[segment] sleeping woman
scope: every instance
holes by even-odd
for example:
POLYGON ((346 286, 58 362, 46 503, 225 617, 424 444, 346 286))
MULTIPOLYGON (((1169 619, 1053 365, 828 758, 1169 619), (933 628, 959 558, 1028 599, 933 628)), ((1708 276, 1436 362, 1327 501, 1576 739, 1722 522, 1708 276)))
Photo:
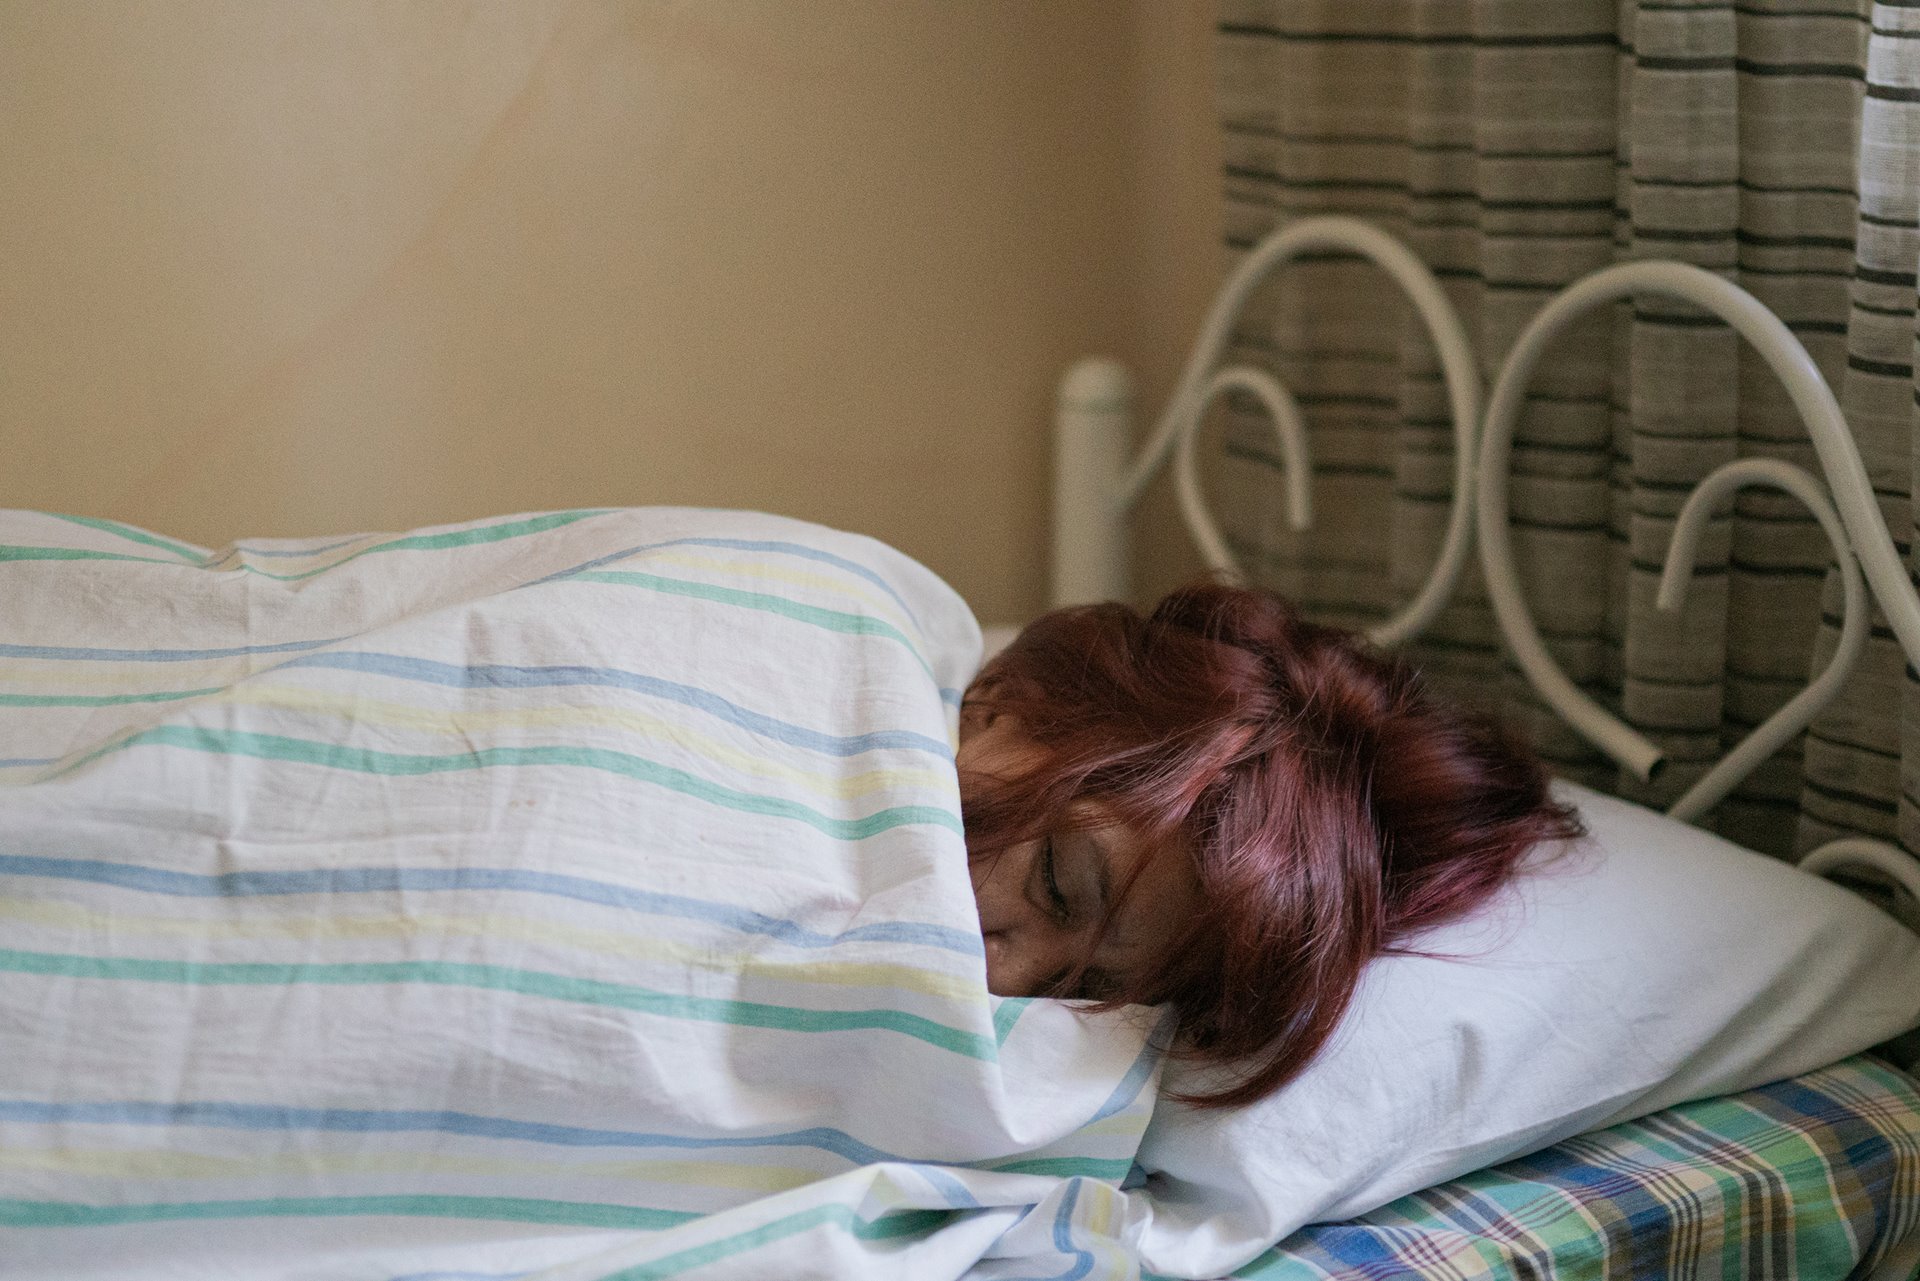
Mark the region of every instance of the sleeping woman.
POLYGON ((1228 1086, 1184 1101, 1210 1107, 1244 1104, 1278 1089, 1308 1064, 1338 1025, 1367 962, 1487 902, 1535 842, 1578 834, 1578 818, 1549 799, 1545 768, 1496 723, 1436 699, 1406 662, 1372 652, 1357 634, 1307 623, 1273 594, 1206 583, 1173 593, 1146 617, 1117 603, 1065 609, 1043 616, 983 668, 964 698, 958 759, 965 828, 991 990, 998 995, 1080 998, 1106 1005, 1170 1004, 1178 1021, 1174 1052, 1232 1069, 1228 1086))

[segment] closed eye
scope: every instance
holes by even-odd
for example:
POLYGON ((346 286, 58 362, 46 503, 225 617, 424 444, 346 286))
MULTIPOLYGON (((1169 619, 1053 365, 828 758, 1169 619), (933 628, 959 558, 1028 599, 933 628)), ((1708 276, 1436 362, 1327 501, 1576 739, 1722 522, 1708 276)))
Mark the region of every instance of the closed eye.
POLYGON ((1047 836, 1042 847, 1041 862, 1044 885, 1055 917, 1064 923, 1071 915, 1070 907, 1059 885, 1056 873, 1054 840, 1047 836))

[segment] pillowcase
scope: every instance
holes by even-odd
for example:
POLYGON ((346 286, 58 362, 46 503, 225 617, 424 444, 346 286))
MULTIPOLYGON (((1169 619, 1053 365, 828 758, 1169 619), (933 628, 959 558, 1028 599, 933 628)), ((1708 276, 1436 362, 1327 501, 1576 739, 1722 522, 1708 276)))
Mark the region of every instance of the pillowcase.
MULTIPOLYGON (((1347 1219, 1438 1182, 1691 1099, 1737 1091, 1821 1067, 1920 1024, 1920 939, 1867 901, 1829 882, 1637 805, 1556 780, 1554 795, 1579 809, 1588 836, 1540 846, 1492 908, 1420 939, 1425 956, 1383 957, 1369 966, 1346 1018, 1326 1050, 1285 1089, 1243 1109, 1204 1111, 1162 1102, 1139 1154, 1151 1208, 1139 1235, 1143 1266, 1164 1275, 1221 1276, 1308 1222, 1347 1219)), ((1162 1091, 1194 1090, 1213 1080, 1204 1070, 1169 1063, 1162 1091)))

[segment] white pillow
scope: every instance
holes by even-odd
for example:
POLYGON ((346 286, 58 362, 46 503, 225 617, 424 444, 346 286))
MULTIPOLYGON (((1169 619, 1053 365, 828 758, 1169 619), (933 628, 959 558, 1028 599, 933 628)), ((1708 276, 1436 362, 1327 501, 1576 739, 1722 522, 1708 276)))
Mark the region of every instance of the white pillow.
MULTIPOLYGON (((1581 841, 1543 846, 1492 909, 1421 940, 1422 949, 1456 958, 1389 957, 1370 965, 1346 1021, 1322 1055, 1281 1092, 1246 1108, 1208 1112, 1162 1104, 1140 1151, 1151 1207, 1140 1236, 1143 1266, 1164 1275, 1221 1276, 1308 1222, 1344 1220, 1423 1188, 1582 1133, 1700 1097, 1732 1092, 1820 1067, 1920 1024, 1920 939, 1863 899, 1843 888, 1645 808, 1561 781, 1554 794, 1578 807, 1590 835, 1581 841)), ((1195 1069, 1169 1065, 1162 1090, 1192 1089, 1209 1078, 1195 1069)))

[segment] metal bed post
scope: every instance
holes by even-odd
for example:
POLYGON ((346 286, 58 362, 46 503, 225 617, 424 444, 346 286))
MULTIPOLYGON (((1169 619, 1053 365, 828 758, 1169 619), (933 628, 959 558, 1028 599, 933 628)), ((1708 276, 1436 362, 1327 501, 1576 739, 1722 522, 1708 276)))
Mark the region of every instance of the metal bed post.
POLYGON ((1127 598, 1130 594, 1130 541, 1126 503, 1115 498, 1125 474, 1131 438, 1133 382, 1123 364, 1108 358, 1089 358, 1073 366, 1060 383, 1055 430, 1051 599, 1053 607, 1127 598))

